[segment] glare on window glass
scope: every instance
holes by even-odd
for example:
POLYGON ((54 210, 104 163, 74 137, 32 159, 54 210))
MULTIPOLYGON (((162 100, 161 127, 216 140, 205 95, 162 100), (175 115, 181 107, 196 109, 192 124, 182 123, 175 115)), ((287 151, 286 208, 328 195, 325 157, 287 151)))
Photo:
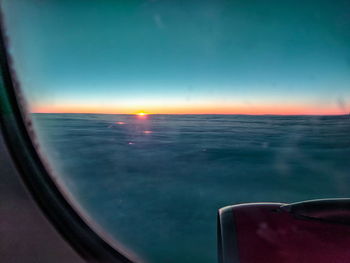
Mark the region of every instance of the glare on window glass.
POLYGON ((111 237, 127 251, 144 262, 157 263, 200 262, 216 262, 216 210, 224 206, 244 202, 292 202, 316 198, 347 197, 349 193, 350 119, 350 1, 290 1, 158 0, 140 1, 3 0, 2 5, 9 42, 8 47, 21 88, 25 96, 42 152, 52 168, 55 179, 89 221, 111 237))

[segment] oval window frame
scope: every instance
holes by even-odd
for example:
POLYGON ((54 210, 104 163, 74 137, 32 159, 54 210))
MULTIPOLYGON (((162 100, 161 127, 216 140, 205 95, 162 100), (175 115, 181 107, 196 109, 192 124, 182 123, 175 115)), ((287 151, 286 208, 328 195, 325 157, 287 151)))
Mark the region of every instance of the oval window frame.
POLYGON ((54 181, 47 168, 40 156, 31 135, 31 122, 26 116, 24 109, 20 106, 23 102, 16 78, 12 67, 11 58, 7 51, 8 41, 4 24, 4 18, 2 10, 0 8, 0 119, 0 128, 12 158, 20 175, 22 180, 36 202, 50 222, 66 241, 88 262, 130 263, 134 263, 126 254, 115 248, 95 231, 89 225, 81 216, 65 197, 54 181))

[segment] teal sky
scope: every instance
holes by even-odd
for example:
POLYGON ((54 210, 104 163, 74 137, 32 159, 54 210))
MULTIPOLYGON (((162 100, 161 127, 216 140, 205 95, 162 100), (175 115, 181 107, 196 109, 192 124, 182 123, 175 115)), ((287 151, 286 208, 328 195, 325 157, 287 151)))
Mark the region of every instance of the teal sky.
POLYGON ((131 113, 139 111, 154 113, 266 113, 289 114, 340 114, 350 111, 350 2, 341 0, 293 1, 264 1, 176 0, 151 1, 45 0, 3 0, 3 9, 10 39, 10 49, 21 85, 27 96, 32 111, 51 112, 88 112, 131 113))

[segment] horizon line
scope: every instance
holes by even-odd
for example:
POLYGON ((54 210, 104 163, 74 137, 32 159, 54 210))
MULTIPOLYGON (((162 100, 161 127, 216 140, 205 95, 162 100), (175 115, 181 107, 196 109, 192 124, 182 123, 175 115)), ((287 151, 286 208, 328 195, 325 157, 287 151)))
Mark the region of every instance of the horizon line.
MULTIPOLYGON (((146 113, 146 115, 226 115, 247 116, 343 116, 350 115, 350 113, 336 114, 274 114, 270 113, 262 114, 252 114, 246 113, 248 114, 240 113, 146 113)), ((98 113, 90 112, 92 113, 86 112, 28 112, 31 114, 84 114, 105 115, 133 115, 137 116, 139 114, 135 113, 98 113)))

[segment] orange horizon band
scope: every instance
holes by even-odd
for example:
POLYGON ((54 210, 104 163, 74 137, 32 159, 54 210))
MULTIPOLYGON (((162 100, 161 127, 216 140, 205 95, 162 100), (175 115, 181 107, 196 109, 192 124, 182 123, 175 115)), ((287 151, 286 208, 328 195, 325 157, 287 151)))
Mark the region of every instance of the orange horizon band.
POLYGON ((140 114, 138 115, 147 114, 215 114, 232 115, 236 114, 249 115, 343 115, 349 113, 337 107, 324 107, 290 106, 265 106, 239 107, 192 107, 194 108, 186 107, 169 108, 167 107, 141 107, 137 111, 136 107, 122 108, 119 109, 106 107, 95 107, 63 106, 51 107, 53 106, 34 107, 29 111, 32 113, 78 113, 85 114, 89 113, 94 114, 140 114))

